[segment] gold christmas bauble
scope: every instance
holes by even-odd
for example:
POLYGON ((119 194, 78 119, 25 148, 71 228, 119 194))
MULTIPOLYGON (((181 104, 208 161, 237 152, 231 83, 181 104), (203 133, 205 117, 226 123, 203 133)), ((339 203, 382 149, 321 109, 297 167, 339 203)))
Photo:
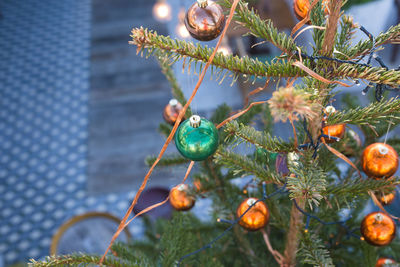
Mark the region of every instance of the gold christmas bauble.
POLYGON ((203 41, 209 41, 214 39, 218 37, 222 31, 225 25, 225 16, 222 9, 220 5, 212 1, 208 0, 197 0, 188 10, 185 17, 185 25, 188 31, 192 37, 198 40, 203 41))
MULTIPOLYGON (((307 13, 310 8, 310 1, 308 0, 294 0, 293 2, 293 6, 294 12, 298 20, 302 20, 306 17, 307 13)), ((327 5, 329 2, 329 0, 324 0, 323 3, 323 4, 325 7, 325 14, 328 14, 328 10, 327 5)), ((308 24, 311 22, 307 22, 308 24)))
POLYGON ((390 205, 395 199, 396 195, 396 191, 394 189, 392 192, 388 193, 381 192, 375 193, 376 196, 380 203, 385 206, 386 205, 390 205))
POLYGON ((386 258, 379 258, 377 262, 376 263, 375 267, 383 267, 387 265, 394 264, 396 264, 396 261, 392 260, 394 259, 386 258))
MULTIPOLYGON (((323 127, 322 132, 323 130, 323 134, 328 136, 337 138, 342 139, 344 136, 346 128, 346 124, 339 124, 335 125, 331 125, 323 127)), ((334 143, 336 140, 329 138, 322 138, 324 139, 326 143, 334 143)))
MULTIPOLYGON (((163 113, 163 117, 166 122, 172 125, 174 125, 177 119, 180 112, 183 108, 183 106, 175 99, 171 99, 167 105, 165 107, 163 113)), ((182 121, 186 120, 183 117, 182 121)))
POLYGON ((365 241, 372 245, 377 246, 384 246, 389 244, 394 239, 396 232, 396 227, 395 223, 392 218, 385 214, 380 212, 372 212, 364 217, 363 221, 361 223, 360 231, 365 241))
MULTIPOLYGON (((268 223, 269 219, 269 213, 267 205, 263 201, 259 201, 240 219, 239 224, 244 228, 250 231, 256 231, 264 227, 268 223)), ((239 217, 252 205, 259 199, 255 198, 248 198, 241 203, 237 209, 237 217, 239 217)))
POLYGON ((179 211, 185 211, 190 209, 194 206, 195 202, 195 198, 192 196, 188 194, 189 189, 187 185, 185 184, 179 184, 170 190, 169 199, 170 203, 173 207, 174 208, 179 211))
POLYGON ((398 169, 399 163, 398 155, 394 148, 389 145, 382 143, 374 143, 365 148, 361 159, 363 171, 370 177, 377 179, 384 177, 387 178, 391 177, 398 169))

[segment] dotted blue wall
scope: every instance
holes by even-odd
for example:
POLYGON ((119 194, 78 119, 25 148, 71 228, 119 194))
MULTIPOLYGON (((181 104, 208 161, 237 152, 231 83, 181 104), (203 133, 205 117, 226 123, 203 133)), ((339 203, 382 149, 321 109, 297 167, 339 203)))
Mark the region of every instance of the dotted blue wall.
POLYGON ((0 1, 0 12, 2 16, 0 20, 0 253, 6 265, 19 261, 26 261, 30 258, 37 259, 49 254, 49 247, 52 235, 61 224, 72 216, 93 210, 110 212, 121 217, 129 204, 132 194, 99 196, 99 197, 88 196, 86 191, 88 104, 89 89, 90 25, 90 0, 46 0, 12 1, 0 1))

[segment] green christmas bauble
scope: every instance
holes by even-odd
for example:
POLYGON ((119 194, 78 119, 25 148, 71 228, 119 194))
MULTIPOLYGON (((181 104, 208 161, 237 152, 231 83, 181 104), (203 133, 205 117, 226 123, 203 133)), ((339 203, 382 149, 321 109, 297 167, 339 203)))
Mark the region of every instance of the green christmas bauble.
POLYGON ((200 161, 205 159, 213 154, 217 149, 219 140, 218 131, 212 122, 209 121, 196 115, 194 115, 180 125, 175 135, 175 143, 178 150, 183 156, 191 160, 196 161, 200 161))
POLYGON ((254 155, 254 159, 259 163, 267 163, 268 167, 269 165, 273 166, 275 163, 278 153, 272 152, 270 152, 262 148, 259 147, 255 150, 254 155))

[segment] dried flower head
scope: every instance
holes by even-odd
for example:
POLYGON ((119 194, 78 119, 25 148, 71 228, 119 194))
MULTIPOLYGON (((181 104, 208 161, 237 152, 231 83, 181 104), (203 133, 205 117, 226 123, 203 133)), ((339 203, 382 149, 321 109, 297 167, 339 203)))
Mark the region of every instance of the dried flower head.
POLYGON ((275 121, 281 121, 286 122, 287 119, 298 120, 300 116, 300 118, 306 118, 311 119, 317 116, 316 107, 317 105, 310 100, 310 94, 300 90, 295 90, 294 87, 281 87, 276 91, 272 94, 272 98, 268 101, 272 116, 274 117, 275 121))

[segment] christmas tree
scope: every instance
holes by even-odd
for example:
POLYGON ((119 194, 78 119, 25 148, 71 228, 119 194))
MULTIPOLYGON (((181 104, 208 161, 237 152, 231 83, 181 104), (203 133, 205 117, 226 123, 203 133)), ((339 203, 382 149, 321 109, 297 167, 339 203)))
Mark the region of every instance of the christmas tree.
POLYGON ((242 0, 224 0, 217 4, 211 1, 198 0, 186 14, 186 26, 193 37, 203 41, 220 38, 216 47, 212 48, 160 35, 148 29, 136 28, 132 30, 132 44, 136 46, 138 52, 158 57, 163 72, 170 82, 174 99, 163 114, 169 124, 160 124, 160 131, 168 137, 159 155, 147 159, 150 169, 132 204, 113 239, 131 222, 131 212, 155 167, 185 165, 188 169, 182 183, 173 188, 168 199, 147 209, 143 213, 168 201, 177 210, 171 220, 146 221, 146 239, 126 244, 113 241, 104 256, 80 255, 52 256, 41 262, 32 261, 32 266, 86 266, 92 264, 102 264, 106 266, 362 266, 395 266, 399 260, 400 242, 396 235, 396 224, 400 220, 384 208, 394 199, 400 179, 395 176, 399 162, 400 138, 389 135, 400 122, 400 99, 390 97, 400 89, 400 69, 389 69, 377 53, 386 44, 400 43, 400 25, 396 25, 375 37, 342 11, 343 0, 294 0, 294 9, 300 20, 290 35, 278 31, 271 20, 264 20, 242 0), (218 106, 211 118, 201 118, 192 113, 190 106, 209 66, 216 79, 245 77, 248 81, 266 79, 266 86, 253 90, 250 95, 263 91, 270 80, 281 81, 271 98, 264 101, 247 103, 242 110, 234 111, 226 105, 218 106), (232 19, 249 30, 250 34, 272 44, 281 50, 282 54, 270 62, 263 62, 255 58, 226 55, 216 51, 232 19), (180 60, 185 60, 184 68, 194 64, 199 71, 199 80, 190 97, 186 100, 170 66, 180 60), (369 94, 370 103, 362 107, 355 97, 349 95, 343 96, 341 109, 331 106, 337 96, 335 88, 340 85, 347 87, 365 82, 364 95, 369 94), (187 211, 195 204, 195 199, 202 196, 212 200, 213 219, 205 223, 187 211), (292 138, 285 140, 273 134, 273 124, 280 121, 289 124, 293 130, 292 138), (309 47, 299 46, 295 40, 301 29, 313 31, 313 44, 309 47), (173 140, 180 154, 164 155, 166 148, 173 140), (354 45, 351 40, 356 31, 364 32, 366 38, 354 45), (369 214, 363 211, 371 198, 378 211, 369 214), (245 176, 254 178, 248 183, 240 185, 231 181, 245 176), (255 153, 243 153, 243 145, 252 147, 255 153), (348 125, 362 133, 361 139, 348 125), (219 4, 227 9, 226 18, 219 4), (196 170, 190 173, 195 164, 196 170))

